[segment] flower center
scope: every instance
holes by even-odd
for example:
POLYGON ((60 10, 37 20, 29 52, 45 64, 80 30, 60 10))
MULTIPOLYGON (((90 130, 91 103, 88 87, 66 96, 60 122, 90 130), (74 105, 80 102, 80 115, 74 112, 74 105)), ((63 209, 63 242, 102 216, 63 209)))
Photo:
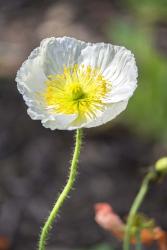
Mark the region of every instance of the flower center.
POLYGON ((86 96, 86 95, 83 90, 80 84, 76 83, 74 83, 70 86, 68 87, 70 87, 69 91, 71 91, 73 101, 77 101, 78 99, 78 101, 85 98, 86 96))
POLYGON ((50 110, 51 113, 74 114, 81 116, 91 116, 95 117, 98 111, 102 110, 104 105, 103 104, 103 99, 108 91, 108 83, 101 74, 99 69, 94 69, 89 66, 80 65, 75 65, 71 67, 64 67, 63 73, 54 75, 50 75, 45 83, 46 86, 42 95, 45 103, 50 110))

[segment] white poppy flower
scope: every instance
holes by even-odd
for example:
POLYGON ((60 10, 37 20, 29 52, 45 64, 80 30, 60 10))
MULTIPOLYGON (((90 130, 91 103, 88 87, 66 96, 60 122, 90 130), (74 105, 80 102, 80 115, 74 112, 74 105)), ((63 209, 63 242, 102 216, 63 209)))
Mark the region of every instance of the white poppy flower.
POLYGON ((44 127, 52 129, 66 129, 70 130, 83 127, 87 128, 101 125, 113 119, 126 108, 129 99, 132 95, 137 85, 137 69, 134 56, 130 51, 123 47, 102 43, 88 43, 67 37, 57 38, 52 37, 42 41, 39 47, 32 51, 31 55, 23 64, 17 74, 16 80, 19 92, 21 93, 28 107, 28 113, 33 120, 41 120, 44 127))

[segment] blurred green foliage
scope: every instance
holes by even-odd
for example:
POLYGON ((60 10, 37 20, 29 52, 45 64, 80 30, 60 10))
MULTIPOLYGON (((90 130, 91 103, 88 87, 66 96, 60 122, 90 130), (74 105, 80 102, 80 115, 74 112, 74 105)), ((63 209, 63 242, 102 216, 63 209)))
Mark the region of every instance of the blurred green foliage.
POLYGON ((122 0, 121 5, 124 7, 128 7, 131 12, 135 15, 137 19, 141 19, 141 21, 148 22, 153 22, 161 20, 165 18, 166 18, 166 14, 167 2, 166 0, 139 0, 141 1, 135 0, 125 0, 127 1, 122 0))
MULTIPOLYGON (((138 68, 139 77, 138 78, 138 87, 132 99, 130 100, 127 111, 122 115, 123 121, 133 126, 137 130, 148 134, 157 139, 167 139, 167 68, 167 61, 165 56, 156 48, 154 43, 155 39, 154 35, 154 25, 146 23, 143 18, 146 15, 142 14, 139 19, 130 16, 124 20, 112 20, 107 30, 107 33, 112 43, 123 45, 132 51, 135 55, 138 68)), ((153 7, 159 6, 153 16, 158 16, 163 6, 164 0, 157 1, 143 0, 138 1, 128 0, 128 3, 131 9, 135 9, 136 12, 140 12, 142 8, 146 7, 145 4, 152 6, 153 7)), ((151 20, 148 14, 147 19, 151 20)))
POLYGON ((114 250, 114 248, 113 247, 108 245, 109 244, 103 243, 105 244, 100 244, 99 246, 99 244, 93 247, 84 249, 79 249, 82 250, 114 250))

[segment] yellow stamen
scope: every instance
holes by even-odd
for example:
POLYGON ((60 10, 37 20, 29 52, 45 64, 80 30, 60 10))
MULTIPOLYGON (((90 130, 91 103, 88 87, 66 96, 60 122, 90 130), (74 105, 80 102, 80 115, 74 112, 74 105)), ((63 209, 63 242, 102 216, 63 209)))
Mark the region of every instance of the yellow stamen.
POLYGON ((71 67, 64 67, 63 74, 51 75, 50 74, 49 78, 45 83, 46 87, 43 93, 44 102, 51 111, 53 113, 72 114, 76 114, 80 117, 96 116, 97 112, 103 109, 103 99, 107 92, 108 91, 107 82, 102 75, 99 69, 94 69, 89 66, 85 67, 84 65, 79 66, 77 64, 71 67))

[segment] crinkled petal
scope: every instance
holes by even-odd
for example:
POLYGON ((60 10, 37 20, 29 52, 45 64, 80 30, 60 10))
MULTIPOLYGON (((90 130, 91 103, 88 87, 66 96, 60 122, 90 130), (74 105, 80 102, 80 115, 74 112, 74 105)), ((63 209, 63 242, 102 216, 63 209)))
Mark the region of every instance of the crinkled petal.
POLYGON ((29 108, 28 110, 28 114, 30 114, 29 110, 32 110, 32 114, 40 119, 47 113, 41 100, 41 98, 39 94, 43 91, 44 87, 44 83, 47 79, 41 66, 40 59, 40 49, 39 47, 32 51, 32 52, 28 58, 22 65, 20 69, 17 73, 16 78, 17 86, 19 91, 23 96, 23 98, 29 108))
POLYGON ((127 99, 126 101, 122 101, 117 103, 109 104, 106 106, 106 109, 101 116, 94 120, 86 124, 85 127, 87 128, 99 126, 108 122, 112 120, 113 119, 123 111, 126 109, 128 103, 127 99))
MULTIPOLYGON (((29 108, 27 111, 31 118, 37 120, 41 120, 45 119, 50 116, 49 108, 48 110, 41 99, 40 95, 43 91, 45 87, 45 82, 47 79, 47 75, 59 73, 63 70, 64 65, 68 65, 74 63, 78 57, 78 54, 82 48, 82 44, 86 44, 84 42, 80 42, 75 39, 63 37, 64 38, 52 38, 44 39, 41 43, 40 47, 34 49, 26 61, 22 65, 20 69, 17 73, 16 80, 18 89, 26 103, 29 108)), ((60 123, 64 128, 62 121, 65 117, 69 118, 70 123, 77 115, 57 115, 55 120, 48 121, 43 123, 44 126, 53 129, 53 127, 57 128, 61 129, 60 123), (57 127, 55 126, 56 122, 58 123, 57 127)))
POLYGON ((41 58, 43 66, 44 71, 47 76, 53 74, 59 74, 63 72, 64 66, 68 67, 78 63, 78 60, 80 56, 82 50, 86 47, 86 43, 73 38, 65 37, 60 38, 56 38, 52 37, 53 38, 48 38, 42 41, 40 46, 41 52, 41 58))
POLYGON ((107 103, 110 103, 122 101, 127 99, 131 97, 137 85, 137 69, 135 60, 134 56, 130 51, 123 47, 111 45, 111 44, 98 43, 96 44, 88 44, 82 51, 79 61, 80 63, 85 65, 89 65, 94 68, 99 68, 102 74, 107 81, 109 86, 110 90, 105 99, 103 100, 107 103))
POLYGON ((64 129, 69 129, 70 131, 70 124, 76 119, 77 115, 73 115, 55 114, 47 114, 43 112, 42 113, 40 109, 38 109, 38 105, 37 107, 34 107, 28 108, 27 112, 31 118, 31 119, 36 120, 41 120, 42 123, 44 127, 49 128, 52 130, 57 129, 63 130, 64 129))
POLYGON ((56 115, 55 115, 51 117, 44 120, 42 120, 42 123, 45 128, 50 128, 52 130, 58 129, 63 130, 71 130, 70 125, 72 121, 76 118, 76 115, 68 115, 58 114, 56 115))
POLYGON ((16 77, 17 86, 20 93, 24 95, 30 96, 34 95, 34 93, 42 91, 44 87, 44 83, 46 80, 47 79, 41 66, 40 57, 40 48, 36 48, 38 49, 34 49, 28 58, 22 65, 20 69, 18 71, 16 77))

